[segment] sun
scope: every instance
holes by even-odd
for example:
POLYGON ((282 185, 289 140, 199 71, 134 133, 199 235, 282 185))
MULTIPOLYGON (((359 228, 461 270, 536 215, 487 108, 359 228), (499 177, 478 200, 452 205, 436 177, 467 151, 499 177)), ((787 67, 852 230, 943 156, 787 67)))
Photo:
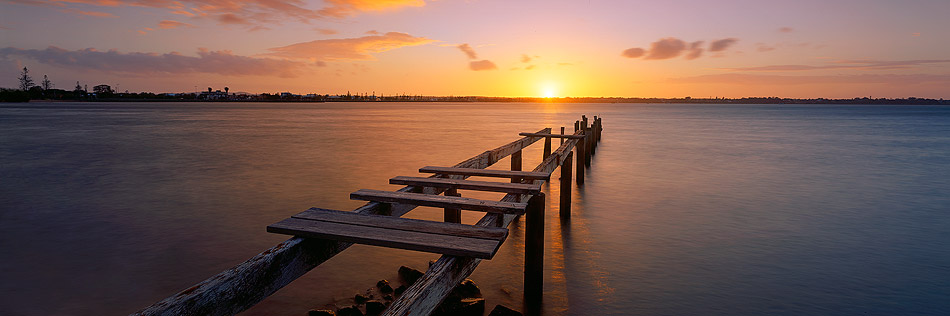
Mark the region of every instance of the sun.
POLYGON ((541 95, 545 98, 557 98, 558 96, 558 92, 557 85, 554 83, 549 82, 541 85, 541 95))

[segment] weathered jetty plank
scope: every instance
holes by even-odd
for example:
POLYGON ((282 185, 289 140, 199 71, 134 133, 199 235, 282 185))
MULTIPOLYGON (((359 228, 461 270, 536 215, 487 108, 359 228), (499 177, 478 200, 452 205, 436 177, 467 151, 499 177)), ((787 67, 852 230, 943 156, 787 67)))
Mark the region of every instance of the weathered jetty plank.
MULTIPOLYGON (((246 310, 322 263, 348 248, 353 243, 298 237, 293 237, 226 271, 222 272, 176 294, 166 298, 134 314, 136 315, 232 315, 246 310)), ((460 168, 487 168, 503 158, 536 142, 539 138, 525 137, 470 158, 453 166, 460 168)), ((391 207, 385 203, 371 202, 353 211, 358 213, 373 214, 383 214, 399 217, 414 209, 414 205, 401 204, 391 207)), ((406 192, 421 190, 427 194, 438 194, 442 192, 441 188, 419 188, 408 186, 397 191, 406 192)), ((539 130, 538 133, 551 133, 551 128, 539 130)))
POLYGON ((545 180, 549 179, 550 175, 536 172, 513 171, 507 170, 491 170, 471 168, 443 167, 427 166, 419 169, 419 172, 424 173, 432 173, 450 175, 477 176, 488 177, 513 178, 535 180, 545 180))
POLYGON ((584 136, 582 135, 571 135, 557 134, 535 133, 519 133, 520 136, 539 137, 561 138, 566 139, 575 139, 584 138, 584 136))
POLYGON ((535 194, 541 191, 541 185, 517 183, 495 182, 467 180, 450 179, 446 178, 432 178, 414 177, 398 176, 390 179, 390 184, 409 185, 423 187, 434 187, 460 189, 471 190, 509 193, 530 194, 535 194))
MULTIPOLYGON (((444 255, 428 268, 425 274, 396 299, 384 313, 384 315, 430 315, 454 287, 470 275, 482 260, 477 258, 450 256, 444 255)), ((560 164, 566 156, 578 143, 581 139, 570 139, 563 144, 549 156, 542 161, 533 171, 550 175, 560 164)), ((490 227, 501 223, 500 227, 506 227, 518 216, 507 214, 488 213, 478 221, 475 225, 490 227)), ((515 194, 507 194, 501 201, 513 202, 520 201, 530 196, 515 194)), ((543 180, 533 180, 532 183, 541 184, 543 180)))
POLYGON ((507 229, 398 218, 388 216, 356 214, 348 212, 320 209, 310 209, 307 215, 288 218, 267 227, 268 232, 365 244, 379 246, 486 259, 491 259, 507 236, 507 229))
POLYGON ((527 205, 526 203, 509 202, 475 199, 462 197, 400 192, 361 189, 350 194, 351 199, 358 200, 393 203, 411 204, 422 206, 456 208, 466 210, 481 211, 495 213, 522 214, 527 205))

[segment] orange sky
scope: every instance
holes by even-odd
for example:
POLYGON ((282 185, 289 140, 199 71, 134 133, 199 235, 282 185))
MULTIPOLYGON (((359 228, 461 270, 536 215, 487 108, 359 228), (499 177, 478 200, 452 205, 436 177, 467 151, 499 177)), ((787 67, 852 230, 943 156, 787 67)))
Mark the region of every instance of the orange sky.
POLYGON ((18 70, 28 66, 35 79, 47 73, 57 88, 70 89, 76 84, 109 84, 121 91, 186 92, 211 88, 248 92, 419 94, 424 95, 693 97, 779 96, 784 97, 950 97, 950 18, 950 0, 885 1, 881 0, 847 1, 515 1, 331 0, 327 1, 141 0, 8 0, 0 3, 0 71, 0 87, 15 87, 18 70))

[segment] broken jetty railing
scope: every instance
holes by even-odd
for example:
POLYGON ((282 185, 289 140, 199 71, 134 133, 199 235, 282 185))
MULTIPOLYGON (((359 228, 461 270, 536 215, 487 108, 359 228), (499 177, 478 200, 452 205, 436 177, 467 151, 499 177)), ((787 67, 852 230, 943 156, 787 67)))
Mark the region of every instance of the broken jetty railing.
POLYGON ((595 116, 589 125, 586 115, 574 122, 574 134, 566 134, 563 126, 557 135, 549 127, 534 133, 519 133, 523 138, 483 153, 450 167, 423 166, 419 172, 434 174, 429 177, 396 176, 389 183, 407 186, 395 191, 358 190, 350 198, 369 202, 351 212, 312 208, 267 227, 268 232, 295 235, 289 239, 234 267, 141 310, 133 315, 232 315, 248 309, 291 282, 356 243, 438 253, 443 254, 429 269, 385 310, 382 315, 430 315, 453 289, 473 272, 482 259, 491 259, 508 235, 507 226, 520 215, 525 215, 525 307, 539 308, 543 285, 543 234, 545 198, 540 185, 560 166, 560 217, 569 218, 571 211, 571 178, 582 186, 585 172, 602 134, 602 119, 595 116), (522 149, 544 139, 543 161, 531 171, 522 171, 522 149), (444 222, 399 218, 418 206, 444 207, 444 222), (458 189, 507 193, 499 202, 460 197, 458 189), (481 211, 487 213, 474 225, 460 224, 461 210, 481 211), (484 169, 511 155, 511 171, 484 169), (511 183, 465 180, 470 176, 507 178, 511 183), (552 152, 552 138, 560 138, 560 146, 552 152))

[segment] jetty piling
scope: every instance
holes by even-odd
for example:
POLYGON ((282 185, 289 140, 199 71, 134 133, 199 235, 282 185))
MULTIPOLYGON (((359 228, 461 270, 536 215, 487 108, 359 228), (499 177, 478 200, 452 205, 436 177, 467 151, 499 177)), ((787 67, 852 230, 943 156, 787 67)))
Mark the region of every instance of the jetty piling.
POLYGON ((583 121, 575 121, 575 134, 553 134, 550 127, 534 133, 520 133, 523 138, 483 153, 450 167, 427 166, 419 169, 420 173, 434 173, 429 177, 393 177, 389 183, 407 186, 395 191, 359 190, 351 194, 351 199, 364 200, 368 203, 351 212, 312 208, 266 227, 269 232, 295 235, 289 239, 232 268, 139 311, 136 315, 232 315, 249 308, 308 271, 356 243, 439 253, 443 254, 426 272, 389 306, 383 315, 429 315, 456 286, 470 275, 481 261, 492 257, 507 237, 507 226, 519 216, 525 215, 525 300, 529 307, 539 307, 543 288, 543 261, 545 197, 540 184, 550 180, 550 174, 560 166, 560 217, 570 218, 572 163, 576 169, 577 185, 583 184, 585 165, 589 164, 592 143, 599 141, 600 118, 595 117, 592 125, 587 127, 587 117, 583 116, 583 121), (545 140, 542 162, 531 171, 522 171, 522 150, 541 139, 545 140), (399 218, 418 206, 442 207, 444 211, 443 222, 399 218), (507 193, 499 202, 461 197, 459 189, 507 193), (460 224, 463 210, 486 212, 475 225, 460 224), (510 155, 511 171, 484 169, 510 155), (472 176, 508 178, 511 182, 478 181, 466 180, 472 176), (559 138, 560 146, 552 152, 551 138, 559 138))

